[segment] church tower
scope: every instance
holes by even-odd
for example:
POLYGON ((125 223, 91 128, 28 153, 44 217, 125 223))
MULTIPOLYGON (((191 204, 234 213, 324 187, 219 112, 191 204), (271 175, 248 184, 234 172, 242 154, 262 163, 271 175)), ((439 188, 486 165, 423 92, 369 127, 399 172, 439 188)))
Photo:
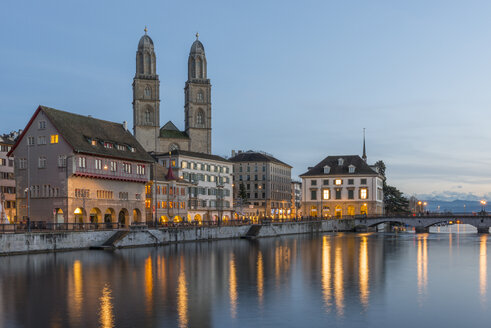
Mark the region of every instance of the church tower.
POLYGON ((146 151, 157 151, 157 139, 159 135, 159 128, 160 124, 159 109, 160 104, 159 93, 159 78, 156 72, 156 58, 153 41, 147 34, 147 28, 145 28, 145 33, 140 39, 136 55, 136 72, 133 83, 133 131, 134 135, 146 151))
POLYGON ((199 40, 199 34, 197 33, 195 42, 192 44, 188 60, 188 79, 185 85, 185 130, 190 139, 190 151, 211 154, 211 86, 210 81, 207 77, 207 63, 203 45, 199 40))

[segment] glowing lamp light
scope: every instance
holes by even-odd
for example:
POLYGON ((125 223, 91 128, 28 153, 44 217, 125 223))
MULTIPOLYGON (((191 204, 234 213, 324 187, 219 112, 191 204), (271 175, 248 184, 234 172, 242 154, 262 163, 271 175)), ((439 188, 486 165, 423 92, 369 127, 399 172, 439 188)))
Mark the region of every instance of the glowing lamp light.
POLYGON ((74 212, 74 214, 82 214, 82 210, 80 208, 76 208, 74 212))

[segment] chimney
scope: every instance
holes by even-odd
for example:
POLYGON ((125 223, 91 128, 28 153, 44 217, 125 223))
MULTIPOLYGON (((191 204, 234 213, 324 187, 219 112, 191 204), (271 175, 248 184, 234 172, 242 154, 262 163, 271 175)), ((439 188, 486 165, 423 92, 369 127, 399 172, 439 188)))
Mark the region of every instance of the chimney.
POLYGON ((128 128, 127 121, 123 121, 123 126, 126 132, 127 130, 128 132, 128 128))

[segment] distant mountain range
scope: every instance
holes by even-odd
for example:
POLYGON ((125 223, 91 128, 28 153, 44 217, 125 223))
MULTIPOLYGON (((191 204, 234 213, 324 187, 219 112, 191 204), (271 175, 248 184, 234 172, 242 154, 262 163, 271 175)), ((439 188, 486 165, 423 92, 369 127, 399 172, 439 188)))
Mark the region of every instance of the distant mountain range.
MULTIPOLYGON (((482 206, 479 200, 458 200, 448 201, 436 199, 426 199, 418 197, 418 199, 427 202, 426 210, 433 212, 438 212, 442 213, 444 212, 463 213, 467 213, 478 212, 482 210, 482 206)), ((491 211, 491 204, 486 205, 486 211, 489 212, 491 211)))

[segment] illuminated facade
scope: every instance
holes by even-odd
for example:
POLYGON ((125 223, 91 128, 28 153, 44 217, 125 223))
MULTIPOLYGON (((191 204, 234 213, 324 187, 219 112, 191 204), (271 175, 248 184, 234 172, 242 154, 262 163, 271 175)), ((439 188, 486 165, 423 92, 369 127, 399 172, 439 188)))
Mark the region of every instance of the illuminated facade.
POLYGON ((19 135, 19 132, 12 132, 12 133, 0 136, 0 198, 1 202, 0 211, 0 223, 7 223, 7 220, 12 223, 15 221, 16 215, 16 194, 15 189, 14 166, 14 158, 7 158, 7 154, 11 149, 15 142, 15 138, 19 135))
POLYGON ((363 159, 356 155, 348 156, 329 156, 300 176, 302 179, 302 212, 304 216, 330 218, 334 217, 339 218, 360 215, 383 214, 383 177, 376 171, 375 167, 369 166, 363 159))
POLYGON ((256 217, 289 218, 293 216, 292 209, 291 176, 291 166, 266 153, 250 151, 236 153, 233 151, 230 160, 234 166, 234 198, 239 199, 238 195, 242 187, 245 191, 247 198, 244 204, 237 205, 237 211, 243 215, 252 218, 256 217))
POLYGON ((99 223, 119 222, 126 225, 136 222, 142 222, 144 213, 145 185, 149 179, 150 164, 154 161, 126 128, 126 123, 122 124, 110 122, 62 111, 40 105, 8 155, 15 157, 15 170, 17 198, 17 213, 20 218, 25 218, 29 215, 31 221, 43 221, 49 223, 99 223))

